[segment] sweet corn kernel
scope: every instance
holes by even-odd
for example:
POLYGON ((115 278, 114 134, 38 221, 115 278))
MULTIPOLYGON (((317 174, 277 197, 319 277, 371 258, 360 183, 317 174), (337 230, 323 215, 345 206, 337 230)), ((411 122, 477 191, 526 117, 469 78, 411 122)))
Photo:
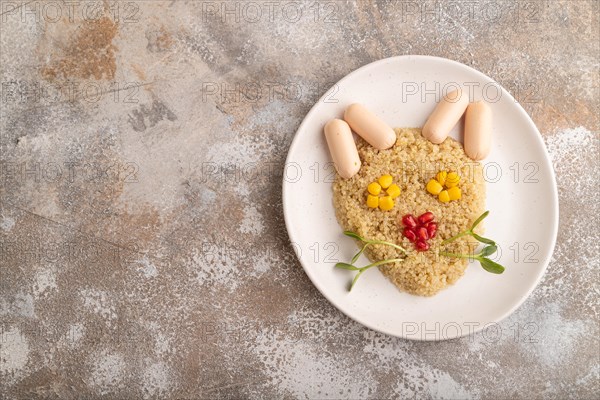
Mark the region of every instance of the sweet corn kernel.
POLYGON ((447 174, 447 175, 445 184, 447 188, 451 188, 457 186, 460 180, 460 176, 455 172, 451 172, 447 174))
POLYGON ((447 190, 449 197, 450 200, 459 200, 461 197, 461 191, 459 187, 452 187, 447 190))
POLYGON ((376 196, 380 194, 382 188, 381 188, 380 184, 376 182, 373 182, 368 185, 368 192, 373 195, 376 196))
POLYGON ((400 195, 401 191, 399 187, 395 184, 391 184, 387 190, 386 191, 387 194, 393 199, 397 198, 400 195))
POLYGON ((437 180, 433 179, 432 179, 427 183, 426 188, 426 190, 430 193, 434 195, 438 195, 443 189, 443 187, 437 180))
POLYGON ((382 175, 378 180, 379 183, 383 189, 387 189, 392 183, 393 179, 392 176, 388 175, 382 175))
POLYGON ((442 190, 444 191, 440 192, 438 197, 439 201, 445 203, 450 201, 450 199, 449 194, 447 190, 442 190))
POLYGON ((385 196, 380 199, 379 203, 379 207, 382 211, 386 211, 391 210, 394 206, 394 202, 391 196, 385 196))
POLYGON ((441 186, 445 185, 447 177, 447 171, 441 171, 436 175, 436 179, 441 186))
POLYGON ((379 205, 379 197, 372 195, 368 195, 367 198, 367 206, 371 208, 377 208, 379 205))

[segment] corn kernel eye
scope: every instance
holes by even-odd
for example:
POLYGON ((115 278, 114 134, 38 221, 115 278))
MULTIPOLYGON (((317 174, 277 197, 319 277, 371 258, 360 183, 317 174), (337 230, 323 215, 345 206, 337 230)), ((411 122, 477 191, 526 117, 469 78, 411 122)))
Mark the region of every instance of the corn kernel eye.
POLYGON ((440 171, 436 176, 436 180, 438 181, 440 185, 444 186, 446 182, 447 176, 448 175, 447 171, 440 171))
POLYGON ((443 189, 442 185, 436 180, 435 179, 431 179, 427 184, 426 189, 428 192, 434 195, 438 195, 443 189))
POLYGON ((446 180, 446 187, 450 188, 453 187, 457 186, 460 180, 460 176, 455 172, 450 172, 452 173, 448 173, 446 180))
POLYGON ((455 172, 439 171, 434 179, 432 179, 427 183, 426 190, 433 195, 438 196, 439 202, 448 202, 453 200, 457 200, 461 198, 461 190, 457 187, 461 177, 455 172))
POLYGON ((392 199, 396 198, 400 195, 401 191, 399 187, 395 184, 393 184, 389 186, 389 187, 386 191, 386 192, 392 199))
POLYGON ((442 190, 444 191, 440 192, 438 197, 439 201, 445 203, 450 201, 450 197, 448 191, 446 190, 442 190))
POLYGON ((379 197, 371 195, 368 195, 367 198, 367 206, 371 208, 377 208, 379 205, 379 197))
POLYGON ((395 206, 394 199, 400 195, 401 191, 399 186, 393 183, 393 177, 390 175, 382 175, 377 181, 369 184, 367 188, 368 193, 366 203, 369 208, 378 208, 383 211, 391 210, 395 206), (384 195, 380 197, 380 195, 383 189, 385 189, 384 195))
POLYGON ((380 194, 382 188, 381 188, 380 184, 376 182, 373 182, 368 185, 368 192, 373 195, 376 196, 380 194))
POLYGON ((448 189, 449 200, 459 200, 461 197, 461 192, 460 188, 456 187, 453 187, 448 189))
POLYGON ((394 206, 395 205, 393 199, 390 197, 392 196, 386 196, 382 197, 379 203, 379 208, 384 211, 386 211, 391 210, 394 206))
POLYGON ((392 176, 388 175, 382 175, 378 180, 379 183, 383 189, 387 189, 392 183, 393 179, 392 176))

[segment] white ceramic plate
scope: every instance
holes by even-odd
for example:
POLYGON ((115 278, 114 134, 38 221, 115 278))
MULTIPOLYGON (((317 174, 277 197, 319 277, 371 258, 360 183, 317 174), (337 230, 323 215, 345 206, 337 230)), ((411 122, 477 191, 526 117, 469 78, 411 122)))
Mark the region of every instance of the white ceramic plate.
MULTIPOLYGON (((539 131, 524 110, 508 92, 486 75, 457 62, 429 56, 399 56, 371 63, 349 74, 330 89, 309 112, 297 131, 288 153, 283 184, 283 201, 285 221, 289 236, 300 262, 314 285, 336 307, 351 318, 372 329, 395 336, 418 340, 441 340, 463 336, 494 325, 493 335, 508 334, 496 323, 509 315, 525 301, 542 277, 553 252, 558 227, 558 199, 554 173, 539 131), (490 155, 484 162, 487 185, 487 209, 491 211, 486 221, 486 235, 497 241, 500 247, 496 260, 507 268, 501 276, 487 273, 475 262, 471 262, 464 276, 455 284, 431 298, 414 296, 401 292, 376 269, 364 273, 351 293, 346 290, 354 272, 334 268, 336 261, 348 262, 358 249, 353 240, 344 236, 334 214, 331 185, 334 174, 323 132, 324 123, 333 118, 342 118, 345 107, 354 102, 360 102, 393 127, 420 127, 424 124, 440 96, 453 89, 459 84, 470 91, 471 100, 488 100, 493 112, 493 147, 490 155)), ((462 121, 450 134, 462 142, 462 121)), ((363 256, 356 265, 367 265, 367 259, 363 256)))

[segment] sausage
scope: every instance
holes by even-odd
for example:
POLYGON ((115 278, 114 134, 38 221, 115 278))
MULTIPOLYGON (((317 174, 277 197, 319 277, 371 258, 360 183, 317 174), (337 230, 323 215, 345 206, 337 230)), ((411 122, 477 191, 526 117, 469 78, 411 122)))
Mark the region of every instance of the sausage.
POLYGON ((338 119, 333 119, 328 122, 324 128, 325 137, 336 169, 339 175, 343 178, 347 179, 351 177, 359 171, 361 163, 353 136, 349 126, 345 121, 338 119))
POLYGON ((464 113, 469 103, 468 95, 464 94, 461 89, 446 94, 438 104, 423 126, 422 135, 433 143, 438 144, 442 143, 446 138, 452 129, 460 119, 464 113))
POLYGON ((470 104, 467 108, 465 119, 464 142, 465 153, 472 159, 478 161, 486 158, 490 151, 491 147, 492 123, 492 114, 490 106, 481 100, 470 104))
POLYGON ((394 145, 396 141, 396 135, 393 129, 366 108, 362 104, 355 103, 347 107, 344 114, 344 119, 354 131, 374 147, 380 150, 388 149, 394 145))

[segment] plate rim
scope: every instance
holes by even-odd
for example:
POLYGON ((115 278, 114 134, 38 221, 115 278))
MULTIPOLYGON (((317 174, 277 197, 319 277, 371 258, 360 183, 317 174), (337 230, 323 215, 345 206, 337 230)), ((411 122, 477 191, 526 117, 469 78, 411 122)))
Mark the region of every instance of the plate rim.
POLYGON ((544 159, 550 172, 552 189, 553 217, 551 231, 551 241, 548 252, 543 261, 544 266, 529 289, 521 297, 517 303, 499 317, 495 318, 487 324, 480 324, 476 328, 465 333, 461 330, 461 334, 442 338, 416 337, 410 337, 402 334, 398 334, 359 319, 343 310, 334 302, 325 289, 317 282, 316 278, 303 263, 302 259, 298 253, 297 246, 292 246, 299 262, 311 282, 330 304, 343 314, 361 325, 380 333, 408 340, 428 342, 442 341, 460 338, 482 331, 491 323, 500 323, 521 307, 539 285, 547 270, 555 250, 559 224, 559 202, 555 171, 545 143, 541 134, 531 117, 521 105, 500 83, 478 70, 460 62, 442 57, 423 55, 399 55, 376 60, 351 71, 326 90, 323 95, 319 98, 304 117, 296 131, 288 149, 284 165, 284 171, 282 181, 282 205, 286 229, 290 243, 292 239, 291 234, 290 210, 286 207, 286 198, 288 194, 288 183, 285 174, 285 168, 290 162, 290 155, 300 139, 298 133, 303 130, 310 116, 316 112, 317 107, 326 97, 332 87, 339 86, 364 70, 382 64, 405 60, 417 59, 436 62, 444 62, 454 64, 493 82, 513 101, 517 108, 525 117, 526 122, 537 134, 536 139, 543 149, 544 159))

